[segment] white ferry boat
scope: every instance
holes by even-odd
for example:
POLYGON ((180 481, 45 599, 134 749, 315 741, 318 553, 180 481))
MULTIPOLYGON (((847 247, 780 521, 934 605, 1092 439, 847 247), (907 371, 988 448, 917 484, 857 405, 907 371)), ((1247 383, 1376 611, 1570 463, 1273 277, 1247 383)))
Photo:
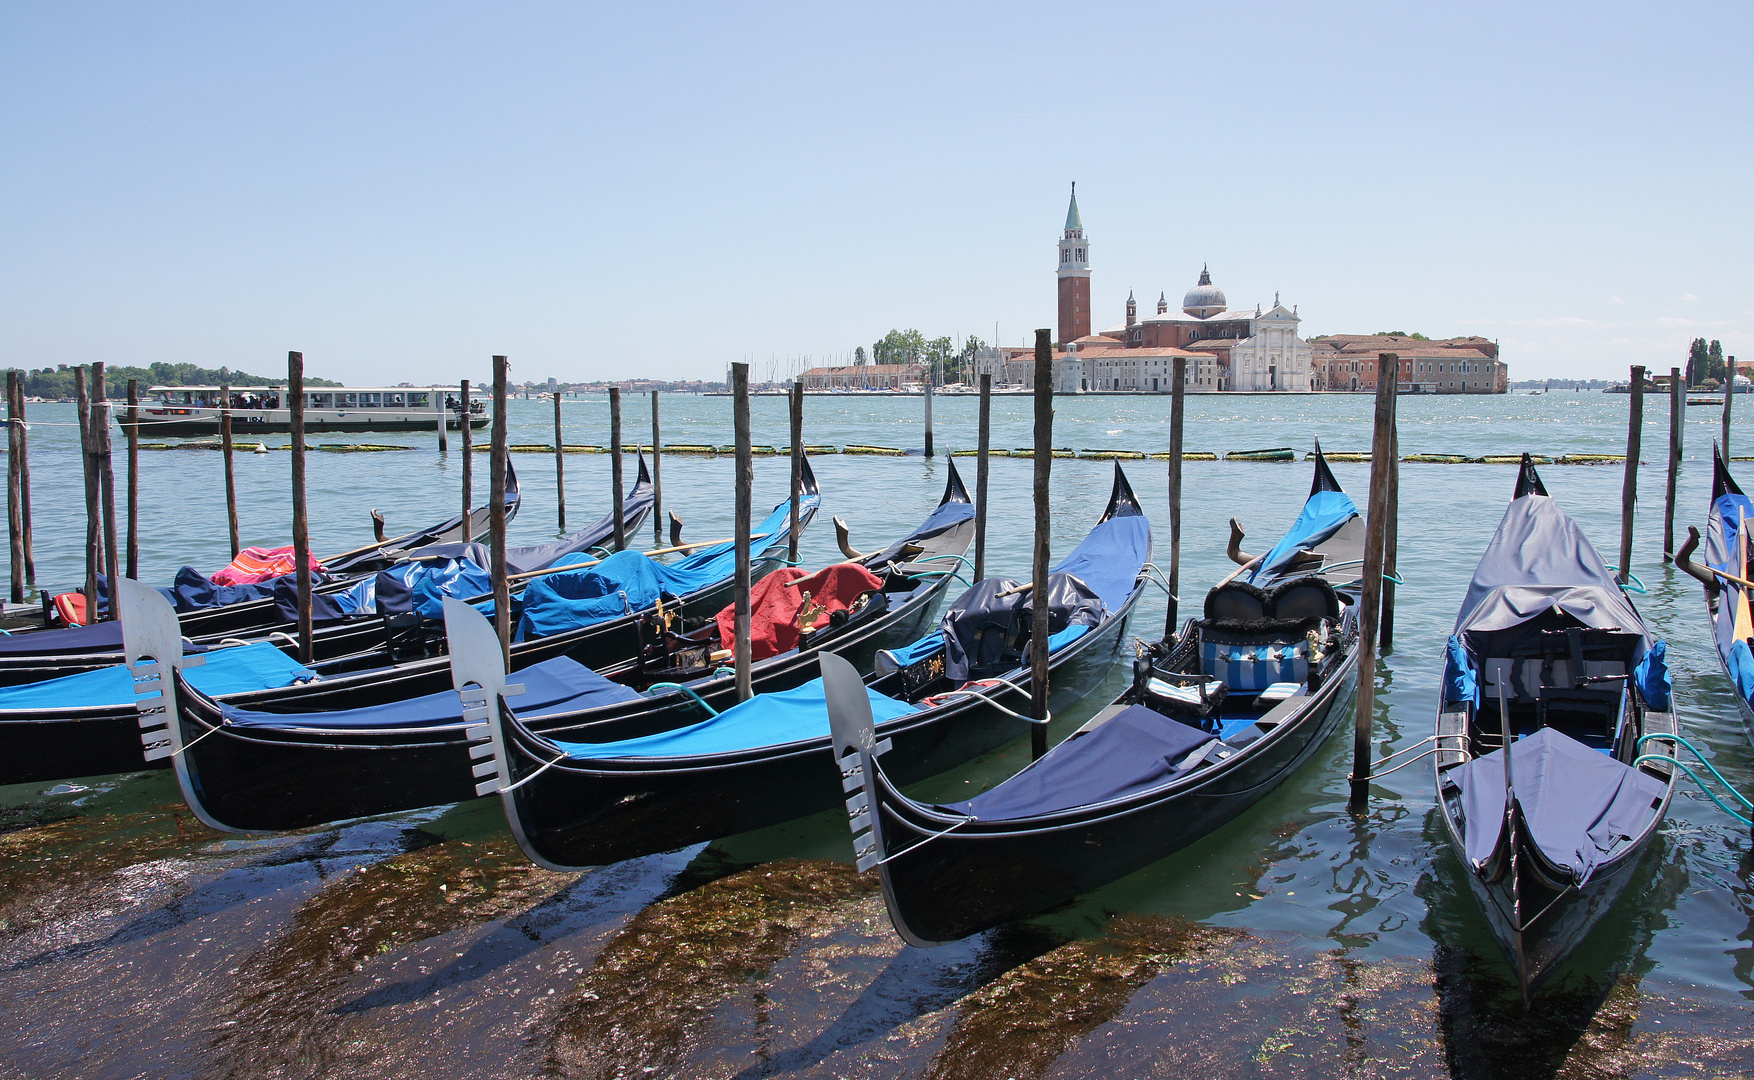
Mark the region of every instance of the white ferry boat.
MULTIPOLYGON (((459 428, 460 410, 457 389, 441 387, 326 387, 305 389, 304 413, 306 432, 435 431, 441 415, 451 431, 459 428)), ((220 388, 216 386, 153 386, 148 391, 150 399, 142 403, 142 435, 209 436, 219 434, 220 388)), ((290 404, 285 386, 230 387, 231 424, 234 434, 246 435, 290 432, 291 424, 290 404)), ((469 421, 471 428, 481 428, 489 422, 485 400, 471 396, 469 421)))

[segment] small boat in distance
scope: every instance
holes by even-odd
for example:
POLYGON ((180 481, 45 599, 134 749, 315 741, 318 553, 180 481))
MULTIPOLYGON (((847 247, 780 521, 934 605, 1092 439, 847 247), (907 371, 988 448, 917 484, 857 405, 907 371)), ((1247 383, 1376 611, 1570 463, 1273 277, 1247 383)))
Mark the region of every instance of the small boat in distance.
MULTIPOLYGON (((306 432, 434 431, 440 414, 451 431, 459 428, 460 406, 454 391, 445 387, 339 387, 307 388, 303 397, 306 432)), ((213 436, 219 433, 222 405, 219 386, 153 386, 148 391, 151 400, 142 404, 142 433, 147 436, 213 436)), ((290 402, 284 385, 246 387, 230 386, 230 409, 233 434, 240 437, 291 432, 290 402)), ((490 420, 485 401, 476 398, 470 402, 470 428, 483 428, 490 420)), ((111 410, 118 419, 124 414, 111 410)))

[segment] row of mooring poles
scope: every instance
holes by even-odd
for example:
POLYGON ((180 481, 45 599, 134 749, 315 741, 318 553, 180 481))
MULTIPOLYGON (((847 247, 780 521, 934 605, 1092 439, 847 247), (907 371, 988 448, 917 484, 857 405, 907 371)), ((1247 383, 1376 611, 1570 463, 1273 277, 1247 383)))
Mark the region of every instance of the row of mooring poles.
MULTIPOLYGON (((1372 466, 1366 516, 1367 530, 1359 610, 1358 673, 1354 735, 1354 763, 1350 780, 1350 807, 1355 813, 1362 812, 1367 804, 1372 760, 1371 731, 1376 692, 1375 669, 1385 599, 1392 601, 1392 594, 1384 594, 1386 563, 1396 525, 1393 501, 1397 494, 1396 415, 1400 362, 1397 354, 1379 353, 1372 444, 1372 466)), ((1387 652, 1391 644, 1385 635, 1381 648, 1387 652)))

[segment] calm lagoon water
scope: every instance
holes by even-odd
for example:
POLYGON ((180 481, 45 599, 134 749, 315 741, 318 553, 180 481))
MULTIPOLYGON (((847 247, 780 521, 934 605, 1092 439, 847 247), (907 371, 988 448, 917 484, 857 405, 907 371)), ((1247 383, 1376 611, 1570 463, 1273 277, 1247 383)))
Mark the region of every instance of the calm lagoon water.
MULTIPOLYGON (((1218 834, 1061 912, 936 951, 903 949, 868 886, 833 864, 848 857, 844 821, 832 815, 576 876, 537 871, 518 860, 494 803, 484 802, 276 838, 219 838, 191 822, 164 774, 0 790, 0 1005, 14 1021, 0 1037, 0 1076, 267 1075, 641 1075, 988 1076, 1180 1074, 1197 1066, 1215 1075, 1733 1075, 1754 1072, 1747 1020, 1754 987, 1754 864, 1748 832, 1692 791, 1681 794, 1634 890, 1528 1017, 1443 843, 1425 761, 1379 780, 1365 818, 1345 812, 1350 741, 1340 736, 1290 782, 1218 834)), ((1374 732, 1383 753, 1428 735, 1444 644, 1472 570, 1512 491, 1512 467, 1403 465, 1397 646, 1381 660, 1374 732)), ((1649 589, 1639 607, 1670 644, 1684 729, 1738 788, 1754 791, 1754 755, 1710 646, 1698 586, 1660 562, 1668 416, 1661 400, 1648 403, 1633 570, 1649 589)), ((1403 453, 1623 453, 1627 397, 1562 393, 1400 401, 1403 453)), ((433 436, 334 436, 417 446, 410 452, 311 456, 312 545, 320 554, 367 543, 373 506, 397 529, 439 519, 460 502, 460 453, 440 456, 433 436)), ((1247 527, 1251 551, 1269 546, 1299 512, 1310 467, 1298 464, 1190 463, 1185 467, 1183 611, 1230 567, 1223 553, 1231 516, 1247 527)), ((209 450, 142 453, 142 577, 165 582, 182 563, 215 570, 226 558, 221 459, 209 450)), ((858 547, 875 547, 925 515, 944 487, 947 458, 818 457, 824 514, 803 543, 806 564, 837 558, 829 515, 846 518, 858 547)), ((1369 449, 1371 399, 1361 396, 1190 398, 1186 449, 1369 449)), ((84 528, 71 406, 31 407, 38 578, 46 585, 76 583, 84 528)), ((1167 397, 1058 399, 1054 445, 1156 451, 1168 448, 1167 397)), ((806 442, 921 446, 920 399, 835 398, 806 402, 806 442)), ((665 457, 663 498, 697 540, 731 533, 730 460, 665 457)), ((1028 576, 1030 461, 993 460, 989 573, 1028 576)), ((1612 561, 1619 541, 1620 467, 1544 467, 1547 486, 1612 561)), ((288 454, 239 455, 245 543, 287 542, 288 454)), ((1104 506, 1112 465, 1060 459, 1053 463, 1054 552, 1070 550, 1104 506)), ((1718 410, 1689 409, 1677 528, 1703 520, 1718 410)), ((525 499, 512 539, 529 543, 556 534, 553 456, 515 455, 525 499)), ((729 398, 664 397, 664 443, 729 443, 729 398)), ((606 455, 567 456, 568 507, 574 527, 605 512, 610 485, 606 455)), ((1024 741, 925 786, 960 798, 1009 774, 1028 758, 1024 741)), ((1167 560, 1165 464, 1126 463, 1167 560)), ((975 399, 936 398, 939 451, 974 447, 975 399)), ((605 399, 565 402, 567 442, 608 443, 605 399)), ((1030 400, 996 398, 994 446, 1030 445, 1030 400)), ((551 405, 513 401, 511 442, 550 441, 551 405)), ((755 443, 786 443, 785 401, 759 397, 753 405, 755 443)), ((756 459, 757 511, 785 496, 786 460, 756 459)), ((1110 699, 1126 678, 1117 668, 1095 692, 1056 717, 1062 734, 1110 699)), ((1153 589, 1129 628, 1134 637, 1161 633, 1165 598, 1153 589)), ((625 399, 628 443, 651 441, 648 398, 625 399)), ((1337 478, 1362 504, 1369 466, 1335 464, 1337 478)), ((477 497, 486 493, 486 456, 476 456, 477 497)), ((955 458, 972 490, 975 463, 955 458)))

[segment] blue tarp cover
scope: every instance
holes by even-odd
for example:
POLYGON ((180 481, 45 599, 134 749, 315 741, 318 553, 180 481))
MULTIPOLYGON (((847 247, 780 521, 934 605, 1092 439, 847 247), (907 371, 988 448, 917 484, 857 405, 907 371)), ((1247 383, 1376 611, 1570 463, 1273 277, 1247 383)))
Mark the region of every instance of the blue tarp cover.
MULTIPOLYGON (((262 642, 249 645, 208 651, 205 664, 185 669, 185 678, 193 686, 212 697, 287 686, 316 676, 270 643, 262 642)), ((34 683, 0 689, 0 710, 71 708, 133 704, 135 698, 133 678, 124 665, 118 665, 34 683)))
MULTIPOLYGON (((290 729, 349 729, 439 727, 462 724, 462 707, 457 691, 448 690, 402 701, 348 710, 307 713, 277 713, 220 706, 227 722, 233 726, 290 729)), ((567 657, 557 657, 510 674, 508 683, 525 685, 525 694, 506 699, 514 714, 525 718, 553 712, 572 712, 641 698, 633 689, 614 683, 567 657)))
MULTIPOLYGON (((729 542, 705 548, 672 565, 658 562, 638 552, 620 552, 587 569, 559 571, 533 579, 523 592, 523 612, 517 623, 515 641, 548 636, 616 618, 652 606, 661 591, 679 597, 728 579, 735 571, 735 544, 729 542)), ((785 546, 789 529, 789 499, 751 532, 766 538, 751 544, 753 554, 785 546)), ((801 517, 820 503, 820 495, 807 495, 800 500, 801 517)))
POLYGON ((1649 707, 1661 711, 1670 711, 1672 699, 1672 679, 1666 661, 1666 642, 1658 640, 1649 650, 1633 670, 1633 680, 1649 707))
POLYGON ((969 801, 945 805, 943 809, 987 821, 1026 818, 1127 797, 1166 784, 1181 774, 1175 765, 1198 747, 1217 738, 1214 734, 1176 721, 1142 705, 1132 705, 1090 732, 1063 743, 1013 777, 969 801))
MULTIPOLYGON (((1568 869, 1579 886, 1589 880, 1598 864, 1626 839, 1640 834, 1654 815, 1653 802, 1664 796, 1664 783, 1546 726, 1512 744, 1512 783, 1532 841, 1552 864, 1568 869)), ((1505 823, 1505 771, 1502 749, 1453 768, 1446 776, 1460 786, 1463 817, 1464 856, 1473 867, 1483 866, 1499 843, 1505 823)))
POLYGON ((404 614, 416 611, 424 618, 434 620, 443 619, 443 598, 469 599, 492 593, 492 580, 488 571, 469 557, 398 564, 333 596, 341 611, 350 614, 375 610, 381 614, 404 614))
MULTIPOLYGON (((651 758, 722 754, 813 739, 828 740, 830 732, 822 680, 818 678, 789 691, 760 694, 695 725, 653 735, 604 743, 556 742, 556 746, 575 760, 611 758, 651 758)), ((910 705, 867 689, 876 725, 917 711, 910 705)))
POLYGON ((1290 563, 1297 553, 1315 547, 1330 537, 1351 518, 1359 515, 1356 506, 1345 492, 1324 490, 1311 493, 1292 528, 1267 555, 1249 578, 1251 582, 1264 577, 1270 578, 1290 563))
POLYGON ((1458 636, 1451 636, 1448 641, 1444 677, 1445 701, 1457 703, 1480 704, 1480 692, 1473 666, 1458 636))
POLYGON ((1746 701, 1754 702, 1754 652, 1745 640, 1735 640, 1732 645, 1729 656, 1729 669, 1738 691, 1746 701))

